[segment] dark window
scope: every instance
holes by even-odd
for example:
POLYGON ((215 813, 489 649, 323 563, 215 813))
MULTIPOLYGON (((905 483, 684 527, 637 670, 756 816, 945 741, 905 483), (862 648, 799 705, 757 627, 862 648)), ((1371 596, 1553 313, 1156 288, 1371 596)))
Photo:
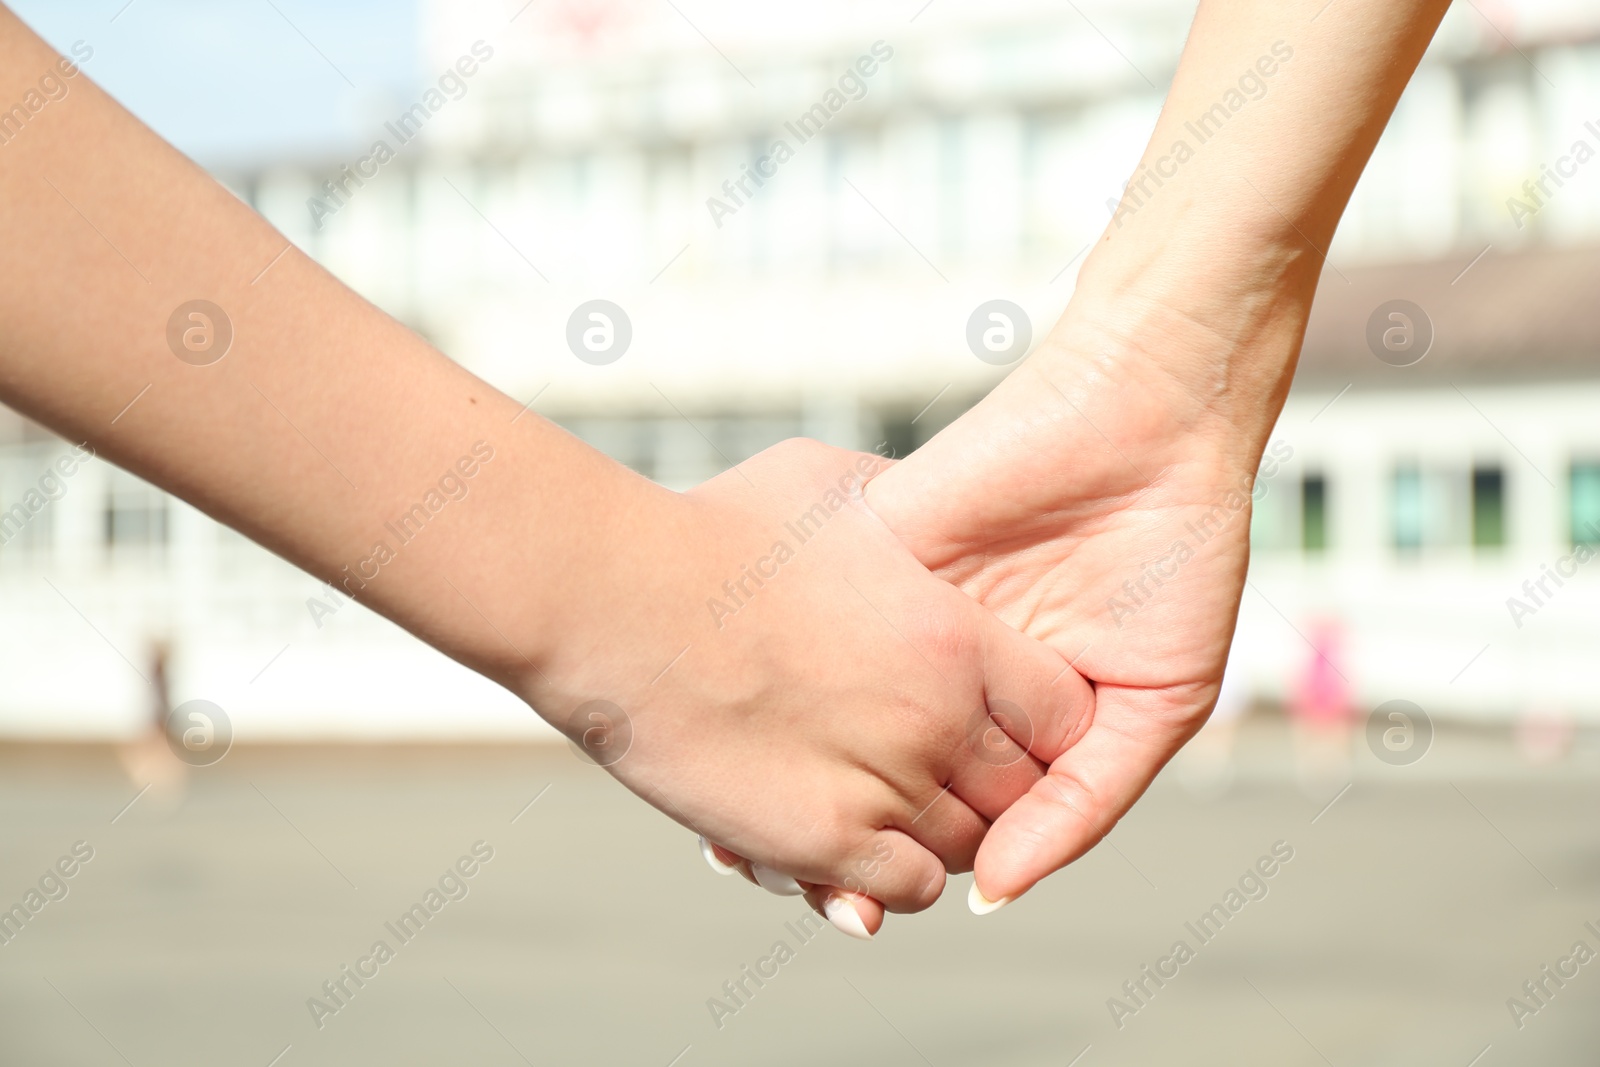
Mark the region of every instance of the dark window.
POLYGON ((885 416, 881 426, 882 445, 884 449, 884 454, 896 458, 903 458, 908 455, 919 445, 918 428, 911 420, 911 416, 894 416, 885 416))
POLYGON ((1322 553, 1327 547, 1327 481, 1323 474, 1307 474, 1301 483, 1301 538, 1303 550, 1308 553, 1322 553))
POLYGON ((167 498, 161 491, 121 471, 112 471, 103 514, 105 544, 111 552, 160 550, 165 547, 168 537, 168 517, 167 498))
POLYGON ((1505 484, 1504 471, 1497 467, 1481 467, 1473 469, 1471 503, 1472 543, 1475 548, 1488 548, 1501 547, 1506 543, 1505 484))

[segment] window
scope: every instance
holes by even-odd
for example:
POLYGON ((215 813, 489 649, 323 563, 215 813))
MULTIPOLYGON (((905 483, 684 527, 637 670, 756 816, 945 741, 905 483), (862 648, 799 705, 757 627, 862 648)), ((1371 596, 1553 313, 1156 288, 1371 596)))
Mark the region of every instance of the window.
POLYGON ((1406 553, 1419 550, 1423 542, 1421 473, 1416 468, 1401 468, 1395 472, 1392 485, 1393 542, 1396 549, 1406 553))
POLYGON ((1570 537, 1573 544, 1600 544, 1600 461, 1574 461, 1569 468, 1569 521, 1570 537))
POLYGON ((1306 474, 1301 483, 1301 548, 1308 554, 1319 554, 1327 549, 1327 482, 1324 474, 1306 474))
POLYGON ((1472 481, 1463 470, 1424 468, 1413 465, 1402 465, 1394 471, 1391 486, 1392 543, 1401 554, 1414 554, 1422 550, 1468 544, 1473 531, 1472 481))
POLYGON ((1472 473, 1471 522, 1472 545, 1476 548, 1497 548, 1506 544, 1505 479, 1503 470, 1498 467, 1476 467, 1472 473))
POLYGON ((166 547, 168 534, 168 515, 167 498, 160 490, 120 470, 113 469, 109 472, 103 529, 106 548, 113 553, 160 551, 166 547))
POLYGON ((55 519, 55 502, 67 491, 68 483, 58 475, 53 465, 57 457, 56 441, 48 441, 44 445, 34 444, 0 450, 0 546, 7 556, 47 552, 52 545, 55 519))

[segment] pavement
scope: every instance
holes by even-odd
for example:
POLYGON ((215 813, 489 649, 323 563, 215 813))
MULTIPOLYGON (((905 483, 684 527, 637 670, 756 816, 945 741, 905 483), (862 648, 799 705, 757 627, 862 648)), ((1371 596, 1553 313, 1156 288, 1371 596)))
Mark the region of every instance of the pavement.
POLYGON ((1600 751, 1588 743, 1553 764, 1529 765, 1502 732, 1442 728, 1420 762, 1386 765, 1356 736, 1351 764, 1313 789, 1297 781, 1290 735, 1281 720, 1258 716, 1243 725, 1231 775, 1194 789, 1192 765, 1170 770, 1099 849, 1002 911, 979 919, 965 909, 966 875, 927 914, 894 917, 871 945, 805 927, 806 906, 708 871, 692 837, 559 745, 247 747, 183 776, 114 746, 0 744, 0 909, 33 899, 38 909, 0 949, 0 1065, 21 1067, 584 1064, 689 1067, 724 1064, 1023 1065, 1269 1064, 1275 1067, 1586 1065, 1600 1063, 1600 965, 1574 945, 1600 953, 1600 751))

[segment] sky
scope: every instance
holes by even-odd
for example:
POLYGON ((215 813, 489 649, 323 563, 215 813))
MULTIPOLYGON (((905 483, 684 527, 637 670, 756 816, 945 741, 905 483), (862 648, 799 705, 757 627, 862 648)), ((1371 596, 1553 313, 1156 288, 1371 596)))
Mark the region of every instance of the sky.
POLYGON ((10 0, 10 7, 61 52, 80 39, 95 50, 83 70, 163 136, 206 167, 243 167, 283 159, 315 162, 340 157, 368 142, 375 118, 413 95, 421 75, 416 0, 10 0))

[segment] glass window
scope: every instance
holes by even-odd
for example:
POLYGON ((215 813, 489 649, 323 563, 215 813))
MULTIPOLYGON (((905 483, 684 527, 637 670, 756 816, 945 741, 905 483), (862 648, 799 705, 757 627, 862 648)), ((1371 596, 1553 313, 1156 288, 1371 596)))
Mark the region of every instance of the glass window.
POLYGON ((1259 476, 1255 485, 1250 533, 1251 548, 1258 551, 1291 551, 1299 546, 1298 502, 1292 484, 1278 484, 1288 479, 1270 479, 1259 476))
POLYGON ((0 450, 0 547, 5 549, 5 555, 14 556, 27 552, 47 553, 52 545, 56 502, 70 487, 69 483, 59 477, 53 466, 60 452, 59 441, 36 435, 32 444, 0 450))
POLYGON ((1391 485, 1392 543, 1400 553, 1414 553, 1424 549, 1470 544, 1473 531, 1472 481, 1466 470, 1424 468, 1413 465, 1402 465, 1395 470, 1391 485))
POLYGON ((1503 470, 1497 467, 1478 467, 1473 470, 1471 510, 1472 518, 1472 543, 1475 548, 1490 548, 1501 547, 1506 543, 1505 478, 1503 470))
POLYGON ((165 547, 168 535, 168 508, 166 495, 154 487, 121 470, 112 469, 109 473, 109 482, 104 511, 104 535, 106 547, 113 552, 158 550, 165 547))
POLYGON ((1421 473, 1416 468, 1404 467, 1395 471, 1392 484, 1393 541, 1395 548, 1406 553, 1420 550, 1423 540, 1421 473))
POLYGON ((1316 473, 1306 475, 1301 482, 1301 544, 1304 551, 1309 554, 1322 553, 1327 547, 1327 482, 1324 475, 1316 473))
POLYGON ((1569 471, 1569 525, 1572 544, 1600 544, 1600 461, 1575 462, 1571 464, 1569 471))

